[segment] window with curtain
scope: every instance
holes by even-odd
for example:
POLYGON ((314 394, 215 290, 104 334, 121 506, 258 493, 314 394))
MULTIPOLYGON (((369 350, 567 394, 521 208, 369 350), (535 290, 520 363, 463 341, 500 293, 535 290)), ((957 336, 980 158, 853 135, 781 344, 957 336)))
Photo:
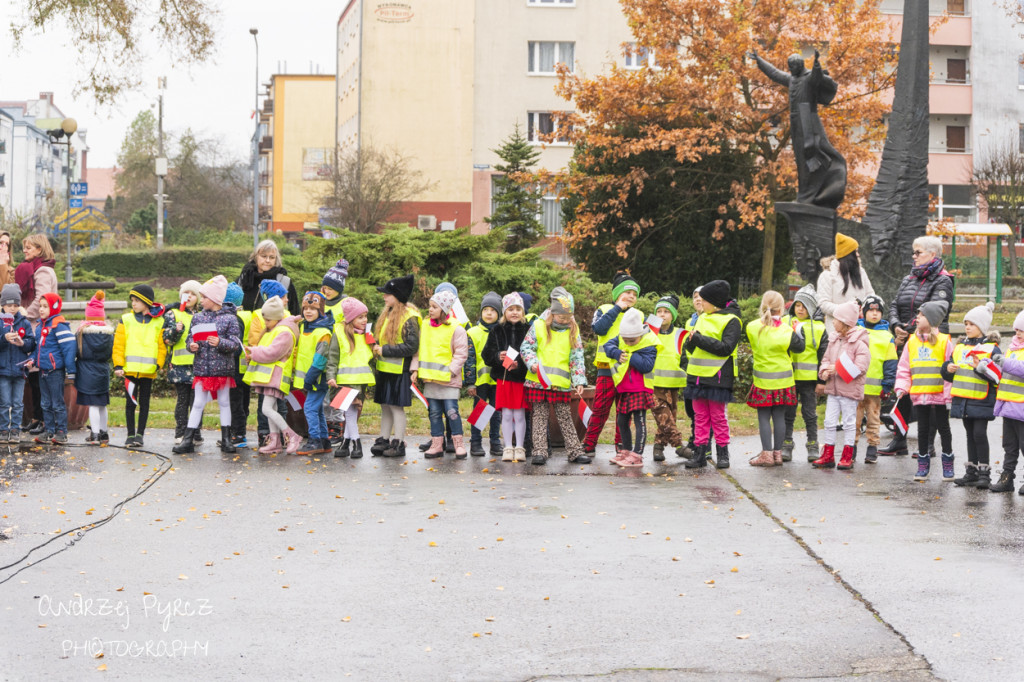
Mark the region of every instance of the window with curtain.
POLYGON ((574 69, 574 42, 538 41, 528 41, 528 70, 530 74, 554 75, 556 63, 564 63, 572 72, 574 69))

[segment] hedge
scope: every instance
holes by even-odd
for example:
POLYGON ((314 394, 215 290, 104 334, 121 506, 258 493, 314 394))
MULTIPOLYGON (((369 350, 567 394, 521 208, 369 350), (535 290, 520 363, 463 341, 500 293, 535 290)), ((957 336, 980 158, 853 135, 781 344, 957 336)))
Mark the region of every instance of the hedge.
POLYGON ((220 273, 229 268, 238 269, 245 263, 251 253, 251 249, 233 248, 204 247, 173 247, 160 250, 123 250, 106 252, 102 251, 87 252, 77 260, 82 269, 94 272, 104 277, 141 278, 152 278, 160 276, 178 276, 191 278, 201 274, 220 273))

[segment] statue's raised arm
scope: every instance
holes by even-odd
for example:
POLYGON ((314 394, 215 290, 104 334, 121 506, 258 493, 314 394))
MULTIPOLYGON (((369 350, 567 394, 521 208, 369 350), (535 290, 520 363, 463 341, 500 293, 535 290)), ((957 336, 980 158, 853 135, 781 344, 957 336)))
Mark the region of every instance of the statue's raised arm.
POLYGON ((751 51, 747 53, 748 57, 754 60, 760 70, 772 80, 777 83, 784 86, 789 87, 791 79, 789 75, 785 72, 780 70, 758 55, 756 51, 751 51))

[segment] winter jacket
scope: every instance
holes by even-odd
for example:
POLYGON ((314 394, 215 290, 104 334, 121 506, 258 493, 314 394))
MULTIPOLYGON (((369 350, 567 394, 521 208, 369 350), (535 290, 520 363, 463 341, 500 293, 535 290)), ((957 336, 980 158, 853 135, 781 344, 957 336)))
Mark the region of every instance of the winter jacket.
POLYGON ((331 336, 333 336, 334 318, 332 313, 328 312, 310 323, 300 316, 295 319, 299 331, 293 353, 293 369, 305 371, 303 382, 304 390, 323 390, 327 388, 325 370, 327 366, 329 349, 331 336), (299 341, 303 335, 311 334, 314 329, 326 329, 331 333, 316 345, 310 367, 298 367, 297 363, 298 359, 299 341))
POLYGON ((260 310, 265 300, 260 290, 260 284, 263 280, 270 279, 276 280, 287 289, 287 309, 293 315, 298 315, 300 311, 299 300, 293 283, 284 267, 274 267, 265 272, 259 272, 256 263, 250 260, 243 267, 238 278, 237 282, 243 291, 243 298, 242 309, 252 311, 260 310))
POLYGON ((511 370, 506 370, 503 365, 499 354, 510 347, 521 353, 521 346, 531 325, 524 321, 514 323, 504 322, 496 324, 489 335, 482 354, 482 359, 491 369, 491 375, 493 379, 524 383, 527 372, 525 361, 519 360, 516 367, 511 370))
POLYGON ((396 357, 411 358, 418 353, 419 343, 419 329, 421 318, 414 315, 408 318, 403 325, 402 330, 402 343, 396 344, 383 344, 382 339, 378 339, 378 343, 381 344, 381 357, 396 357))
MULTIPOLYGON (((281 333, 269 346, 252 346, 251 351, 251 362, 264 364, 275 363, 286 358, 292 359, 299 334, 297 323, 298 317, 288 317, 278 323, 291 329, 293 336, 281 333)), ((269 383, 258 385, 254 388, 270 388, 281 390, 282 367, 275 367, 269 383)))
MULTIPOLYGON (((940 260, 936 268, 928 268, 927 274, 922 278, 912 273, 904 278, 890 304, 889 318, 890 328, 900 326, 909 331, 913 331, 916 317, 922 304, 931 301, 945 301, 952 306, 953 298, 953 277, 943 266, 940 260)), ((949 333, 949 311, 937 330, 943 333, 949 333)))
MULTIPOLYGON (((739 307, 735 300, 731 300, 725 308, 704 314, 715 315, 728 315, 732 317, 723 330, 721 340, 694 331, 687 335, 684 345, 685 350, 690 353, 699 348, 719 357, 726 357, 726 360, 719 372, 713 377, 700 377, 688 373, 686 399, 701 398, 700 389, 711 389, 711 393, 720 393, 714 389, 720 389, 731 393, 735 379, 735 370, 732 354, 739 342, 743 331, 739 307)), ((685 366, 687 356, 685 352, 681 359, 681 366, 685 366)), ((707 399, 713 399, 710 395, 707 399)))
POLYGON ((852 399, 858 401, 863 400, 866 373, 870 364, 870 352, 867 330, 861 327, 853 327, 845 336, 833 331, 830 336, 828 348, 819 368, 819 375, 824 381, 826 394, 852 399), (836 363, 844 352, 861 372, 852 382, 845 382, 835 371, 836 363), (823 374, 827 371, 833 371, 829 379, 824 379, 823 374))
POLYGON ((24 305, 24 296, 23 301, 26 317, 34 322, 40 319, 40 302, 44 295, 48 293, 58 293, 58 280, 54 269, 48 266, 44 266, 37 269, 33 275, 34 289, 34 297, 28 305, 24 305))
MULTIPOLYGON (((584 352, 582 342, 577 335, 577 343, 571 347, 569 361, 569 369, 571 377, 571 387, 587 386, 586 368, 584 352)), ((520 346, 521 362, 528 367, 537 363, 537 351, 538 347, 535 324, 529 322, 530 327, 520 346)), ((528 380, 524 382, 526 387, 535 388, 544 388, 540 383, 528 380)), ((552 386, 546 390, 565 392, 570 390, 552 386)))
POLYGON ((57 315, 46 319, 36 326, 35 333, 36 350, 33 359, 35 365, 40 371, 45 372, 62 369, 70 376, 76 374, 76 344, 75 337, 63 316, 57 315))
MULTIPOLYGON (((452 358, 449 364, 451 379, 447 383, 437 382, 431 382, 443 386, 453 388, 460 388, 463 384, 463 369, 470 357, 469 352, 468 335, 465 329, 454 320, 449 323, 455 327, 451 342, 452 358)), ((418 353, 413 358, 409 371, 418 371, 419 359, 418 353)), ((430 324, 428 319, 422 324, 430 324)), ((475 364, 475 354, 472 360, 475 364)))
MULTIPOLYGON (((658 345, 653 345, 631 352, 629 359, 629 369, 622 381, 617 388, 617 392, 652 392, 644 387, 643 375, 652 372, 657 359, 658 345), (639 373, 639 383, 637 381, 639 373)), ((617 362, 622 355, 622 351, 619 347, 619 337, 617 336, 608 341, 602 348, 607 356, 617 362)))
MULTIPOLYGON (((883 361, 882 395, 890 393, 894 387, 899 359, 898 358, 883 361)), ((887 320, 882 319, 878 323, 871 325, 862 318, 858 320, 858 325, 870 331, 889 331, 889 325, 887 320)))
MULTIPOLYGON (((905 343, 901 352, 897 372, 895 391, 909 393, 911 386, 911 377, 908 351, 909 343, 905 343)), ((951 384, 945 381, 942 393, 920 393, 910 394, 912 405, 948 405, 951 399, 951 384)), ((955 344, 951 338, 946 345, 946 355, 944 360, 949 361, 955 344)))
MULTIPOLYGON (((1013 402, 1002 400, 996 400, 994 408, 994 416, 1017 420, 1024 421, 1024 402, 1013 402)), ((1004 378, 1010 374, 1016 381, 1024 381, 1024 360, 1013 359, 1007 355, 1003 355, 998 359, 1004 378)), ((1024 343, 1018 343, 1014 336, 1010 342, 1008 352, 1024 347, 1024 343)))
POLYGON ((31 357, 36 346, 36 339, 31 326, 31 322, 19 312, 15 312, 12 325, 0 324, 0 377, 7 378, 25 378, 25 370, 22 364, 31 357), (18 335, 18 341, 11 343, 6 338, 6 334, 13 331, 18 335))
POLYGON ((838 259, 833 258, 828 268, 819 275, 816 288, 819 308, 825 315, 826 332, 830 334, 835 331, 833 314, 837 306, 843 303, 853 301, 862 301, 869 295, 874 294, 874 290, 866 272, 862 267, 860 272, 862 287, 858 288, 851 282, 845 294, 843 291, 844 284, 840 269, 838 259))
MULTIPOLYGON (((991 381, 981 372, 976 367, 975 374, 989 383, 988 395, 983 399, 972 399, 951 395, 950 416, 957 419, 994 419, 995 398, 997 390, 997 384, 991 381)), ((970 338, 962 337, 954 345, 962 343, 968 346, 974 346, 986 343, 996 344, 992 357, 994 362, 998 364, 1002 355, 999 345, 1001 338, 998 331, 994 331, 986 337, 970 338)), ((941 367, 941 373, 944 380, 951 383, 956 372, 956 366, 952 361, 948 361, 941 367)))
POLYGON ((114 342, 115 329, 108 324, 102 324, 83 324, 76 333, 77 347, 77 371, 74 384, 79 393, 91 395, 103 395, 110 392, 110 366, 114 342))
MULTIPOLYGON (((170 308, 165 311, 163 318, 163 339, 165 346, 165 356, 171 354, 171 350, 182 337, 187 338, 189 327, 184 325, 181 331, 177 331, 177 317, 178 309, 170 308)), ((170 383, 179 384, 187 383, 191 385, 193 377, 192 365, 176 365, 168 361, 167 368, 167 378, 170 383)), ((189 310, 188 312, 194 315, 198 310, 189 310)))
MULTIPOLYGON (((126 328, 123 322, 119 322, 114 333, 113 349, 111 358, 115 369, 120 369, 126 364, 125 353, 127 339, 126 328)), ((165 326, 162 318, 153 316, 148 313, 134 313, 135 320, 142 324, 153 324, 165 326)), ((168 346, 162 342, 157 344, 157 368, 162 367, 165 361, 168 346)), ((156 378, 156 372, 148 373, 125 373, 125 376, 144 378, 156 378)))
POLYGON ((186 343, 186 349, 192 344, 192 329, 201 324, 215 323, 220 341, 215 348, 205 341, 199 343, 199 349, 195 353, 193 372, 194 377, 234 377, 238 369, 238 353, 241 347, 240 338, 243 332, 236 314, 236 307, 232 304, 226 303, 217 311, 200 311, 193 317, 186 343))

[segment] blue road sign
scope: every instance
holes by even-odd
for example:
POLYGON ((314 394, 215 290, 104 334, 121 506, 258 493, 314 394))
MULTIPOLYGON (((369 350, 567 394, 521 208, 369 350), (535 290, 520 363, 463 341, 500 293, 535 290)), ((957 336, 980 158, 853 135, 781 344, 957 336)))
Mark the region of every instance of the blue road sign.
POLYGON ((83 198, 78 197, 70 199, 70 208, 83 208, 83 198))
MULTIPOLYGON (((86 196, 88 193, 88 182, 75 182, 70 184, 71 194, 74 196, 86 196)), ((79 203, 78 206, 82 206, 79 203)))

